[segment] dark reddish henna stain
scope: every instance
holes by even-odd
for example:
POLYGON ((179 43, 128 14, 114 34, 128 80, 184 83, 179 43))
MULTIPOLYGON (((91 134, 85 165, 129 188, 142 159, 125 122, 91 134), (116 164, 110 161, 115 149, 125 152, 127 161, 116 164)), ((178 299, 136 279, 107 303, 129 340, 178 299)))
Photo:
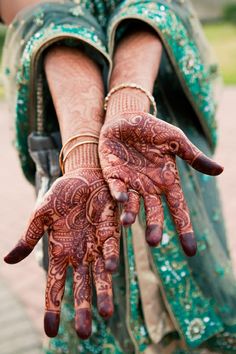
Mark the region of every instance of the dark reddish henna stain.
POLYGON ((87 339, 91 336, 92 328, 92 324, 91 311, 87 309, 81 309, 77 311, 76 310, 75 325, 76 331, 78 336, 82 339, 86 340, 87 339))
MULTIPOLYGON (((116 194, 115 188, 121 186, 128 191, 134 190, 144 198, 147 225, 146 238, 150 246, 156 246, 161 240, 163 217, 162 205, 160 196, 164 194, 181 240, 182 247, 188 256, 193 256, 197 249, 188 209, 181 186, 176 163, 176 154, 199 171, 215 176, 223 171, 222 167, 207 157, 191 143, 180 129, 174 126, 143 112, 129 113, 120 113, 115 119, 109 118, 101 130, 99 150, 100 159, 104 177, 112 190, 112 196, 116 194)), ((132 224, 137 211, 133 214, 132 203, 125 210, 121 217, 121 221, 124 226, 132 224)))
POLYGON ((59 313, 55 313, 47 311, 45 312, 44 321, 44 326, 45 332, 47 335, 47 336, 52 338, 53 337, 57 336, 59 327, 60 320, 60 316, 59 313))
POLYGON ((32 252, 33 248, 28 245, 23 241, 19 241, 18 245, 6 256, 4 257, 4 261, 9 264, 14 264, 19 262, 25 258, 32 252))
POLYGON ((112 300, 111 302, 111 297, 104 293, 99 295, 98 294, 97 301, 97 305, 99 313, 103 318, 107 319, 111 317, 114 311, 114 308, 112 300))
POLYGON ((112 193, 114 197, 118 202, 123 203, 127 201, 128 199, 128 194, 124 192, 119 192, 113 191, 111 190, 112 193))
POLYGON ((194 161, 192 164, 192 167, 201 172, 209 175, 216 176, 222 173, 224 169, 223 167, 218 164, 214 161, 202 154, 200 154, 194 161))
POLYGON ((180 237, 180 241, 184 251, 187 256, 191 257, 195 255, 197 251, 197 243, 195 239, 194 234, 193 232, 189 232, 191 233, 182 234, 178 237, 180 237))
POLYGON ((105 269, 109 272, 113 273, 117 271, 119 263, 119 257, 117 256, 112 256, 106 260, 105 263, 105 269))
POLYGON ((123 226, 128 226, 134 223, 135 222, 136 214, 135 214, 132 212, 126 212, 122 213, 120 220, 123 226))
POLYGON ((146 229, 146 240, 149 245, 149 246, 154 247, 158 245, 161 241, 162 237, 162 228, 158 225, 148 225, 146 229))
POLYGON ((74 283, 74 291, 76 314, 76 328, 79 336, 84 339, 88 338, 91 333, 91 316, 90 312, 91 302, 91 285, 89 273, 93 263, 99 261, 99 275, 93 278, 98 291, 103 288, 103 293, 109 297, 112 303, 112 280, 109 271, 114 271, 117 267, 119 259, 119 224, 117 208, 110 194, 99 168, 89 169, 84 168, 77 171, 64 176, 56 181, 46 196, 40 207, 35 211, 25 234, 13 250, 4 258, 7 263, 17 263, 30 253, 43 234, 48 230, 49 240, 49 266, 47 280, 45 317, 44 324, 46 333, 50 338, 57 335, 59 325, 61 302, 63 298, 67 266, 71 265, 75 270, 74 283), (107 250, 106 251, 103 259, 103 248, 107 250), (105 260, 107 264, 107 270, 105 266, 105 260))

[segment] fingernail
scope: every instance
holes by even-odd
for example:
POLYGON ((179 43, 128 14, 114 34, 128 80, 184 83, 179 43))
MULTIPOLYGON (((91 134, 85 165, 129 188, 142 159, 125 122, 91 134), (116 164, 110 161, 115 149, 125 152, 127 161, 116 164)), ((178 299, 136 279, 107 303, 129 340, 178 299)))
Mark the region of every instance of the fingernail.
POLYGON ((135 222, 136 214, 135 214, 132 212, 123 212, 120 218, 121 224, 124 226, 128 226, 134 223, 135 222))
POLYGON ((88 309, 81 309, 76 311, 75 324, 76 331, 78 336, 82 339, 88 339, 91 335, 92 330, 92 326, 91 311, 88 309))
POLYGON ((19 262, 25 258, 32 252, 32 248, 30 247, 26 244, 19 243, 8 255, 4 257, 4 261, 9 264, 14 264, 19 262))
POLYGON ((156 247, 160 242, 162 238, 162 228, 158 225, 149 225, 146 230, 146 240, 150 247, 156 247))
POLYGON ((103 318, 107 319, 111 317, 114 311, 114 308, 113 303, 110 296, 106 294, 99 294, 97 298, 97 305, 99 313, 103 318))
POLYGON ((106 271, 111 272, 109 273, 113 273, 117 270, 119 263, 119 258, 117 256, 114 256, 110 257, 111 258, 105 260, 105 267, 106 271))
POLYGON ((180 236, 180 241, 183 249, 185 253, 188 257, 191 257, 195 255, 197 251, 197 243, 195 239, 193 231, 188 233, 182 234, 180 236))
POLYGON ((44 320, 44 327, 46 335, 51 338, 55 337, 58 333, 59 326, 60 320, 60 315, 61 314, 48 311, 45 313, 44 320))
POLYGON ((128 194, 124 192, 114 192, 113 195, 116 200, 121 203, 123 203, 127 201, 128 201, 128 194))
POLYGON ((224 169, 223 167, 214 161, 202 154, 200 156, 196 158, 194 162, 192 163, 192 167, 203 173, 214 176, 216 176, 222 173, 224 169))

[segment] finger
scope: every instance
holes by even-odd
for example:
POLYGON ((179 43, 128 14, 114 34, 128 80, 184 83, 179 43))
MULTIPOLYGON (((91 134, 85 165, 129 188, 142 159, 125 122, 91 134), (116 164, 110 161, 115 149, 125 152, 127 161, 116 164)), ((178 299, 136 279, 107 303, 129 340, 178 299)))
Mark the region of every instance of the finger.
POLYGON ((197 251, 197 244, 195 239, 193 230, 190 218, 188 207, 181 187, 179 181, 176 181, 173 185, 169 186, 165 193, 166 195, 167 202, 177 229, 182 247, 186 255, 190 257, 195 255, 197 251))
POLYGON ((208 157, 203 153, 187 138, 183 132, 178 130, 178 135, 176 141, 170 141, 169 144, 171 152, 175 153, 184 160, 197 170, 203 173, 214 176, 221 174, 223 171, 223 167, 208 157))
POLYGON ((120 248, 119 241, 120 243, 119 236, 117 237, 111 237, 107 239, 104 243, 103 248, 103 255, 105 263, 105 267, 106 271, 113 273, 117 270, 119 263, 119 252, 120 248))
POLYGON ((99 223, 96 229, 96 238, 98 241, 98 243, 102 245, 103 258, 105 262, 105 267, 108 272, 116 272, 119 262, 119 250, 120 236, 119 215, 117 203, 112 199, 107 188, 105 195, 100 200, 106 200, 105 204, 103 203, 98 209, 99 214, 98 220, 99 218, 99 223))
POLYGON ((153 247, 157 246, 160 242, 162 238, 163 226, 164 217, 161 198, 159 195, 145 195, 144 198, 144 203, 146 215, 146 240, 149 245, 153 247))
POLYGON ((119 202, 122 203, 126 202, 128 199, 127 187, 126 186, 124 182, 118 179, 112 178, 110 178, 107 180, 112 197, 119 202))
POLYGON ((30 221, 29 225, 25 234, 20 240, 10 253, 6 257, 5 255, 4 261, 9 264, 14 264, 19 262, 29 255, 32 251, 37 243, 41 238, 44 234, 47 229, 50 222, 49 218, 45 215, 41 209, 38 209, 33 215, 30 221))
POLYGON ((50 256, 48 273, 47 278, 46 299, 45 310, 44 325, 45 333, 50 337, 54 337, 57 335, 59 327, 60 317, 61 303, 64 293, 65 284, 66 278, 66 270, 68 265, 68 261, 64 257, 56 258, 50 256))
POLYGON ((90 268, 88 264, 79 264, 74 270, 74 293, 75 315, 75 328, 78 335, 81 339, 86 339, 90 337, 92 330, 91 302, 91 294, 92 296, 91 287, 91 275, 90 268))
POLYGON ((123 210, 123 211, 120 218, 121 224, 124 226, 128 226, 134 223, 137 215, 139 213, 140 203, 140 195, 136 192, 129 191, 128 194, 128 201, 124 203, 123 210))
POLYGON ((33 249, 34 248, 29 245, 22 239, 21 239, 13 249, 13 250, 8 253, 9 254, 4 257, 4 261, 9 264, 15 264, 19 262, 25 258, 32 252, 33 249))
POLYGON ((216 176, 222 173, 224 169, 223 167, 202 153, 201 153, 194 159, 191 165, 193 168, 201 172, 209 175, 216 176))
POLYGON ((97 305, 99 314, 104 318, 107 319, 112 316, 112 315, 114 311, 113 299, 112 290, 112 277, 110 273, 105 270, 105 267, 104 262, 102 258, 97 258, 92 267, 93 271, 93 277, 96 289, 97 297, 97 305))

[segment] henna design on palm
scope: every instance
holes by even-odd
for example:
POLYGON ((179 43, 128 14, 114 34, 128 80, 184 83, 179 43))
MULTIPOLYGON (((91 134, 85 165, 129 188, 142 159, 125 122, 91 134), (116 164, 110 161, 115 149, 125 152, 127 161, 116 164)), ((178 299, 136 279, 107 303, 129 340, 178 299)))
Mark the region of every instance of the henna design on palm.
POLYGON ((35 210, 25 233, 14 249, 4 258, 6 262, 12 264, 17 263, 29 255, 44 233, 48 230, 49 240, 49 266, 47 280, 44 324, 46 334, 50 337, 57 336, 60 318, 60 309, 64 291, 67 269, 69 265, 73 267, 75 319, 75 327, 79 336, 84 339, 88 338, 91 333, 91 299, 92 295, 91 288, 92 277, 95 284, 97 295, 97 304, 99 312, 104 318, 110 317, 113 312, 112 289, 112 280, 111 273, 115 271, 118 265, 119 249, 119 227, 116 203, 112 199, 100 169, 96 168, 88 169, 83 168, 67 174, 57 180, 46 195, 42 204, 35 210))
POLYGON ((179 235, 181 244, 186 255, 191 256, 195 255, 197 248, 189 213, 182 189, 176 163, 176 156, 180 157, 197 170, 203 173, 211 175, 217 175, 224 171, 222 167, 204 155, 197 147, 192 144, 180 129, 174 126, 154 117, 150 114, 141 112, 126 112, 108 121, 103 127, 101 132, 99 149, 100 159, 104 177, 108 183, 113 198, 124 205, 121 217, 121 223, 125 226, 129 226, 134 222, 139 210, 140 197, 143 196, 146 215, 146 240, 151 247, 159 244, 162 238, 163 222, 164 218, 162 206, 161 195, 165 196, 179 235))

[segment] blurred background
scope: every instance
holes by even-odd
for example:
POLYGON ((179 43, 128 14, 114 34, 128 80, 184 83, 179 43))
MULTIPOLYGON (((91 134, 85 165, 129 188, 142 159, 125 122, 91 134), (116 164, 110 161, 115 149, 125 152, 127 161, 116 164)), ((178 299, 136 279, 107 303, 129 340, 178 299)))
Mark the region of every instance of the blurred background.
MULTIPOLYGON (((42 343, 45 339, 43 332, 43 320, 44 298, 45 276, 43 271, 38 265, 33 255, 16 266, 5 265, 2 261, 3 257, 17 241, 23 230, 34 205, 34 190, 25 180, 21 172, 16 152, 13 145, 14 127, 4 99, 4 91, 2 85, 2 78, 0 74, 0 130, 1 152, 0 195, 1 204, 0 209, 0 233, 1 237, 0 272, 0 354, 37 354, 42 353, 42 343)), ((235 181, 236 167, 235 141, 236 125, 236 0, 194 0, 194 5, 203 24, 205 33, 212 46, 217 57, 224 82, 224 86, 218 112, 219 134, 219 145, 215 157, 217 161, 225 166, 225 172, 218 178, 226 220, 230 248, 232 253, 234 270, 236 270, 236 239, 235 235, 236 225, 236 185, 235 181)), ((5 30, 4 26, 0 26, 0 59, 4 42, 5 30)))

